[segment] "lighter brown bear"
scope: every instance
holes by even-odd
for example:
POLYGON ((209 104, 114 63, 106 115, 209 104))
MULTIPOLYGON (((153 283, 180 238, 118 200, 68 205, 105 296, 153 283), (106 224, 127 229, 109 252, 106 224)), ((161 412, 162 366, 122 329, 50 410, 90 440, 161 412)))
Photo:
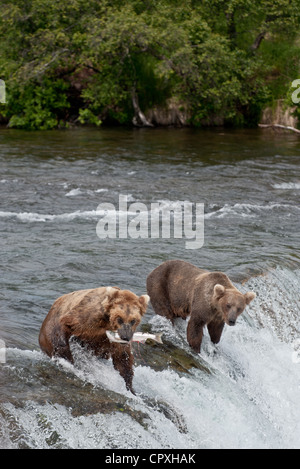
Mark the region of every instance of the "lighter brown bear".
POLYGON ((155 313, 166 317, 174 323, 175 318, 179 317, 185 319, 190 316, 187 328, 187 341, 195 352, 200 353, 204 327, 206 324, 212 343, 219 343, 225 323, 231 326, 235 325, 237 319, 246 307, 257 295, 253 292, 241 293, 231 282, 227 275, 221 272, 211 272, 200 269, 190 263, 180 260, 165 261, 150 273, 147 279, 147 290, 155 313))
POLYGON ((146 310, 149 299, 148 295, 137 296, 129 290, 122 290, 117 287, 100 287, 93 289, 76 291, 65 295, 57 299, 52 306, 41 327, 39 338, 40 347, 49 356, 63 357, 73 363, 73 358, 70 347, 69 338, 73 337, 83 345, 87 345, 95 354, 103 358, 112 358, 113 364, 125 381, 127 389, 134 393, 132 386, 133 374, 133 358, 130 341, 146 310), (111 343, 105 334, 108 330, 118 332, 119 336, 129 344, 111 343))

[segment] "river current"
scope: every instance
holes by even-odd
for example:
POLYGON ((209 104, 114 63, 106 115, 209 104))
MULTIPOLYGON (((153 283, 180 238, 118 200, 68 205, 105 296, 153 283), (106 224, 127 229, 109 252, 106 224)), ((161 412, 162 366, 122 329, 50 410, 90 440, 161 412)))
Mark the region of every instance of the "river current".
POLYGON ((102 128, 44 132, 27 132, 3 129, 0 133, 0 448, 166 448, 185 449, 208 448, 300 448, 300 202, 300 142, 298 136, 259 130, 210 131, 186 129, 108 129, 102 128), (183 259, 205 269, 225 271, 241 291, 254 290, 258 295, 232 328, 226 327, 219 345, 213 345, 205 331, 201 355, 191 353, 186 340, 186 323, 178 320, 174 329, 166 319, 154 315, 150 304, 140 329, 163 333, 163 345, 135 345, 135 397, 126 390, 124 382, 109 361, 103 361, 75 348, 75 365, 46 357, 39 349, 38 336, 42 322, 55 299, 67 292, 106 285, 117 285, 140 294, 146 293, 146 276, 157 266, 167 259, 183 259), (164 207, 188 204, 204 204, 204 243, 200 249, 187 249, 185 238, 175 237, 171 229, 169 237, 120 237, 100 239, 96 230, 100 217, 99 204, 109 204, 119 210, 120 196, 126 197, 129 212, 138 203, 149 209, 154 202, 164 207))

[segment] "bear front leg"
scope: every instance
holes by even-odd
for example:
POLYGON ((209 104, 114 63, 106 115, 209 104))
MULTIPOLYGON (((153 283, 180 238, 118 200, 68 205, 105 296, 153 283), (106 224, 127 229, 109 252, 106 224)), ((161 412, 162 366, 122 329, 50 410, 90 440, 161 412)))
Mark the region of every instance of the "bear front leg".
POLYGON ((211 321, 207 326, 208 330, 211 340, 214 344, 217 344, 220 340, 224 326, 225 325, 224 321, 211 321))
POLYGON ((133 368, 134 358, 131 352, 130 345, 113 344, 113 350, 111 354, 114 367, 120 374, 123 378, 125 382, 127 390, 131 391, 135 396, 135 393, 132 387, 133 375, 134 375, 133 368))
POLYGON ((192 349, 197 353, 200 353, 202 340, 203 336, 203 328, 205 324, 203 321, 199 320, 198 319, 191 316, 187 328, 187 340, 192 349))
POLYGON ((53 328, 51 336, 52 346, 53 347, 52 356, 63 358, 71 362, 72 364, 74 361, 71 352, 69 342, 70 337, 70 333, 64 330, 61 326, 58 325, 53 328))

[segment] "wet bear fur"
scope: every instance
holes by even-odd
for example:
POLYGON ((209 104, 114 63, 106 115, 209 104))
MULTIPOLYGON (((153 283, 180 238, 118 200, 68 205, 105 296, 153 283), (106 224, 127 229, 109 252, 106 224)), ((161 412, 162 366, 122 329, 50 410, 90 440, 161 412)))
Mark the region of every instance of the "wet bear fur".
POLYGON ((128 290, 122 290, 117 287, 100 287, 93 289, 76 291, 62 296, 55 301, 41 327, 39 341, 42 351, 51 357, 61 357, 73 363, 73 358, 70 347, 70 337, 74 338, 83 345, 87 346, 97 355, 103 358, 112 358, 113 364, 125 381, 127 389, 134 393, 132 386, 133 374, 133 356, 131 350, 130 340, 147 308, 149 299, 148 295, 138 296, 128 290), (128 344, 111 343, 106 335, 106 330, 118 332, 121 338, 128 341, 128 344))
POLYGON ((165 262, 152 271, 147 278, 147 292, 150 298, 155 313, 167 317, 174 325, 174 320, 178 317, 185 319, 190 316, 187 328, 187 341, 195 352, 200 353, 204 327, 206 324, 212 343, 219 343, 225 323, 231 326, 235 325, 237 318, 245 308, 257 295, 253 292, 241 293, 231 282, 227 275, 221 272, 210 272, 199 268, 187 262, 180 260, 173 260, 165 262))

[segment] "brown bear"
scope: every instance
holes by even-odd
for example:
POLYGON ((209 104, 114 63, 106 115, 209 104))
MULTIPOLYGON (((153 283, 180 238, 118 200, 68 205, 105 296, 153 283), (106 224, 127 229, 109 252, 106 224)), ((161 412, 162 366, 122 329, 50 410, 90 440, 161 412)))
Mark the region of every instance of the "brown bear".
POLYGON ((173 260, 165 262, 152 271, 147 278, 147 290, 155 313, 166 317, 174 323, 175 318, 180 317, 184 319, 190 316, 187 331, 187 339, 190 346, 198 353, 200 352, 204 326, 206 325, 212 342, 219 343, 225 323, 231 326, 235 325, 238 316, 242 313, 244 309, 257 295, 253 292, 243 294, 235 287, 223 272, 211 272, 200 269, 190 263, 180 260, 173 260))
POLYGON ((122 290, 117 287, 100 287, 93 289, 76 291, 62 296, 55 301, 44 321, 40 330, 39 341, 41 349, 50 356, 61 357, 73 362, 69 341, 72 336, 83 345, 87 345, 95 354, 107 359, 111 357, 115 368, 125 380, 127 389, 134 393, 132 386, 133 374, 133 358, 130 341, 146 310, 149 300, 148 295, 137 296, 129 290, 122 290), (111 343, 105 334, 107 330, 117 332, 122 340, 128 341, 128 343, 111 343))

